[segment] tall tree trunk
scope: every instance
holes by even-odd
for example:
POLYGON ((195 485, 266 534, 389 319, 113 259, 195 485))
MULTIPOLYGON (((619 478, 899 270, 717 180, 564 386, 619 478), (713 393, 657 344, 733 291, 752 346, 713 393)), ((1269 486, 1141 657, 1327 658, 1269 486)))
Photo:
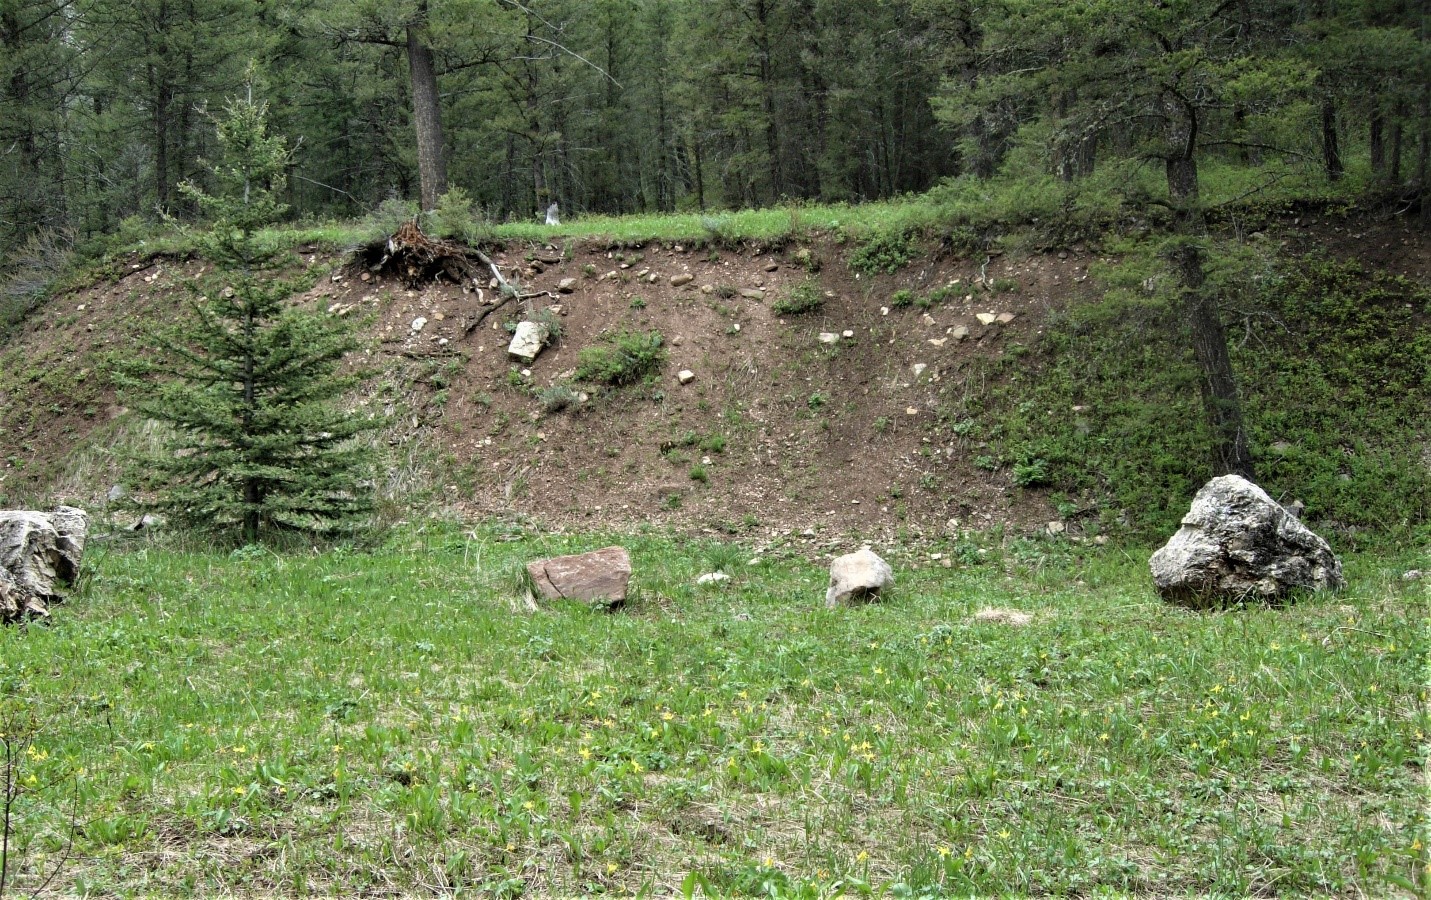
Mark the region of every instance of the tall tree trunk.
POLYGON ((1329 181, 1335 182, 1341 179, 1344 169, 1339 149, 1336 117, 1336 105, 1330 97, 1324 97, 1321 107, 1321 134, 1325 172, 1329 181))
POLYGON ((1385 117, 1379 104, 1373 106, 1370 116, 1369 125, 1369 152, 1372 171, 1378 180, 1383 180, 1386 173, 1385 117))
POLYGON ((699 136, 695 135, 692 140, 692 151, 694 175, 698 209, 703 212, 706 210, 706 203, 702 159, 702 148, 699 136))
POLYGON ((1200 390, 1205 416, 1213 435, 1212 462, 1215 475, 1234 473, 1253 480, 1254 472, 1224 328, 1213 296, 1208 293, 1201 244, 1206 232, 1206 222, 1200 202, 1196 153, 1198 135, 1196 112, 1180 99, 1167 103, 1169 156, 1166 161, 1166 178, 1178 236, 1168 255, 1181 281, 1180 304, 1189 329, 1194 359, 1200 374, 1200 390))
MULTIPOLYGON (((1423 91, 1420 107, 1420 134, 1415 183, 1424 194, 1427 188, 1428 164, 1431 160, 1431 87, 1426 87, 1423 91)), ((1423 214, 1427 209, 1428 204, 1422 203, 1423 214)))
POLYGON ((1393 110, 1391 128, 1390 155, 1388 171, 1388 181, 1394 186, 1399 186, 1402 176, 1402 165, 1404 142, 1404 133, 1403 122, 1405 118, 1404 104, 1398 102, 1393 110))
POLYGON ((436 208, 439 197, 447 191, 447 176, 440 103, 432 51, 427 38, 427 4, 421 3, 416 18, 406 27, 406 38, 411 84, 414 124, 416 135, 421 204, 423 210, 428 211, 436 208))
MULTIPOLYGON (((254 342, 255 336, 255 310, 252 300, 244 299, 244 335, 245 351, 243 363, 242 435, 246 445, 241 448, 245 456, 243 462, 250 465, 254 461, 251 457, 252 447, 246 444, 253 432, 256 407, 254 342)), ((259 538, 261 487, 257 476, 250 475, 245 477, 243 484, 244 505, 243 524, 244 541, 249 544, 256 544, 259 538)))
POLYGON ((780 141, 774 73, 773 49, 769 33, 769 6, 762 0, 756 3, 755 13, 757 24, 755 39, 764 123, 763 129, 767 153, 769 157, 770 201, 777 201, 785 191, 780 141))

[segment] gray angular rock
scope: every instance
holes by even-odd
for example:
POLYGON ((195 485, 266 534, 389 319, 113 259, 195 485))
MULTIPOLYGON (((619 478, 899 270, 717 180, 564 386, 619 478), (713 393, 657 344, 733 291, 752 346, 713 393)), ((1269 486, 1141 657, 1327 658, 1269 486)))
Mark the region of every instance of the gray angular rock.
POLYGON ((517 326, 507 352, 512 356, 528 363, 533 362, 545 345, 550 335, 549 329, 545 324, 529 321, 521 321, 517 326))
POLYGON ((867 548, 859 551, 836 558, 830 566, 830 579, 826 597, 826 606, 832 609, 844 603, 873 600, 884 590, 894 584, 893 570, 884 560, 867 548))
POLYGON ((58 599, 56 581, 71 585, 78 577, 88 530, 88 516, 83 510, 62 506, 50 513, 34 511, 0 511, 0 620, 9 620, 25 614, 46 615, 48 602, 58 599))
POLYGON ((528 562, 526 569, 540 598, 549 600, 564 599, 578 600, 595 605, 615 606, 625 601, 632 570, 629 554, 623 547, 613 546, 582 554, 555 557, 528 562))
POLYGON ((1344 585, 1340 562, 1326 542, 1291 515, 1258 486, 1235 474, 1211 479, 1195 497, 1179 531, 1149 559, 1156 592, 1167 602, 1198 609, 1217 608, 1249 600, 1277 602, 1296 590, 1338 589, 1344 585))

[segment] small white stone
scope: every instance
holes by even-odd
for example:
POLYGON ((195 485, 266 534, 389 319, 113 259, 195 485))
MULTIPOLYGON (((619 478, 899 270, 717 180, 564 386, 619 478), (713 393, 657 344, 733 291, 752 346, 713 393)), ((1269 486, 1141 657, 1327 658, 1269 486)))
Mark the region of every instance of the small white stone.
POLYGON ((839 340, 839 335, 828 332, 823 332, 818 335, 818 339, 820 343, 829 345, 837 343, 839 340))
POLYGON ((419 316, 412 321, 410 328, 413 332, 421 332, 424 328, 428 321, 425 317, 419 316))
POLYGON ((850 339, 854 337, 854 331, 847 329, 842 332, 842 338, 850 339))
POLYGON ((683 385, 691 383, 695 378, 695 374, 690 370, 681 370, 678 374, 679 383, 683 385))
POLYGON ((916 378, 920 377, 928 367, 926 363, 916 363, 911 367, 916 378))

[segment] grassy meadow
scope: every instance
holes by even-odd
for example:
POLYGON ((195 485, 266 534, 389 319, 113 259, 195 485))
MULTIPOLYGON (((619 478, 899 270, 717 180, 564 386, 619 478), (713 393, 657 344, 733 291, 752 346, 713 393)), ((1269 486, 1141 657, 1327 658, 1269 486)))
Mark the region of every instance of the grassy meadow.
POLYGON ((1162 895, 1414 896, 1428 885, 1425 790, 1427 612, 1425 583, 1401 580, 1415 553, 1349 556, 1347 590, 1288 606, 1197 614, 1161 604, 1151 592, 1144 549, 1084 548, 1060 541, 974 540, 918 552, 889 552, 899 584, 885 603, 831 611, 823 609, 824 567, 779 546, 765 553, 650 534, 570 537, 507 529, 412 525, 375 550, 278 554, 253 547, 229 553, 95 543, 81 587, 47 624, 0 630, 1 731, 15 786, 4 888, 25 893, 59 870, 46 891, 97 896, 435 895, 537 897, 609 894, 716 896, 1162 895), (633 600, 614 614, 571 605, 520 612, 520 564, 539 555, 592 549, 618 540, 633 552, 633 600), (1025 627, 972 618, 987 606, 1032 613, 1025 627), (721 568, 734 577, 722 586, 696 586, 697 576, 721 568))

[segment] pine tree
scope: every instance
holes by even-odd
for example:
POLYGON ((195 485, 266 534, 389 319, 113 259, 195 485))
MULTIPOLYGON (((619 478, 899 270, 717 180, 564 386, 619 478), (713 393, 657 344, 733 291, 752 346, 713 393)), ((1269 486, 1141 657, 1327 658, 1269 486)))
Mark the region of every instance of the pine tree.
POLYGON ((120 377, 135 393, 137 411, 174 429, 163 451, 143 460, 139 479, 155 498, 149 505, 179 524, 215 531, 239 530, 245 543, 255 543, 263 530, 333 533, 347 528, 371 509, 372 450, 355 439, 379 423, 342 409, 338 401, 358 381, 355 374, 339 374, 340 363, 358 345, 349 322, 301 309, 288 301, 306 282, 277 276, 282 255, 261 230, 286 211, 278 201, 290 155, 281 137, 267 134, 266 105, 253 100, 251 78, 247 97, 231 101, 216 124, 223 161, 212 169, 218 189, 212 194, 189 182, 181 188, 212 218, 211 230, 197 239, 204 257, 218 267, 218 274, 193 286, 188 318, 152 333, 153 355, 121 366, 120 377))

